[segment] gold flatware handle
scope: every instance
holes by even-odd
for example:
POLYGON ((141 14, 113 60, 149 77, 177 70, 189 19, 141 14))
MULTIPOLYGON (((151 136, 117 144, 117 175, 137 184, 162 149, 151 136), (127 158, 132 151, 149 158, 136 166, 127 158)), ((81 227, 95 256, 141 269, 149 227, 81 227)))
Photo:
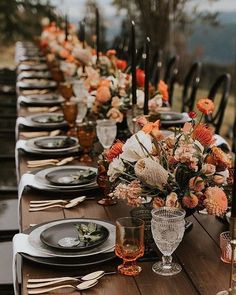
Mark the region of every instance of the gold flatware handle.
POLYGON ((28 294, 30 295, 37 294, 49 293, 48 292, 64 288, 69 288, 78 289, 74 286, 70 285, 60 285, 62 286, 57 286, 49 288, 44 288, 36 290, 33 289, 32 291, 32 289, 28 290, 28 294))
POLYGON ((51 205, 38 208, 31 208, 30 206, 29 211, 32 212, 42 211, 52 208, 64 208, 64 206, 59 204, 54 204, 56 205, 51 205))
POLYGON ((31 284, 29 279, 28 281, 27 288, 29 289, 40 288, 49 286, 60 283, 63 283, 67 281, 72 281, 76 282, 80 280, 75 278, 69 277, 61 277, 63 278, 55 279, 51 280, 51 281, 35 283, 35 282, 32 283, 31 281, 31 284))

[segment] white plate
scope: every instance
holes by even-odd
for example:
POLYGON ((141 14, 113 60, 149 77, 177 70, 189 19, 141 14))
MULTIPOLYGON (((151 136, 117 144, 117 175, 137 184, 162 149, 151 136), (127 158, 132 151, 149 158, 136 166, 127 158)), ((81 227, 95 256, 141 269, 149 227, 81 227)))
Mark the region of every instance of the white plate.
POLYGON ((64 102, 64 98, 61 96, 56 95, 52 94, 43 94, 45 95, 39 94, 40 95, 36 94, 37 95, 33 95, 23 96, 23 95, 18 97, 18 101, 21 103, 22 102, 27 104, 36 105, 54 105, 59 104, 64 102), (55 99, 47 99, 51 97, 55 97, 55 99))
POLYGON ((34 188, 34 185, 39 186, 35 188, 42 187, 45 189, 54 190, 62 191, 60 190, 67 191, 79 190, 81 189, 95 187, 97 186, 96 181, 87 184, 75 185, 69 186, 71 185, 62 186, 64 185, 53 185, 45 178, 48 173, 63 169, 68 170, 72 168, 85 169, 89 169, 97 173, 97 168, 88 166, 76 165, 72 166, 71 164, 70 166, 60 167, 56 167, 48 168, 41 170, 34 175, 34 182, 32 185, 34 188))
POLYGON ((27 140, 25 144, 26 144, 27 150, 30 152, 34 152, 48 154, 60 154, 66 152, 68 152, 73 150, 78 149, 79 145, 78 143, 78 139, 73 137, 72 138, 76 141, 76 145, 74 145, 70 147, 58 149, 46 149, 40 148, 35 145, 35 141, 42 139, 53 138, 64 139, 68 137, 66 136, 54 136, 56 137, 48 136, 43 136, 45 137, 40 137, 34 138, 27 140))
POLYGON ((187 122, 191 121, 191 119, 188 115, 187 113, 179 113, 183 115, 182 119, 178 120, 168 121, 161 121, 161 126, 165 126, 178 125, 183 124, 187 122))
POLYGON ((55 116, 63 116, 63 114, 61 113, 45 113, 43 114, 37 114, 25 117, 25 125, 29 127, 38 127, 51 128, 62 127, 67 125, 67 123, 64 119, 62 122, 53 122, 39 123, 34 121, 34 119, 40 117, 55 116))
POLYGON ((67 257, 81 257, 90 256, 106 252, 113 251, 115 244, 115 225, 105 221, 95 219, 79 218, 67 219, 55 221, 48 223, 38 227, 29 234, 29 242, 36 250, 40 251, 45 254, 53 256, 66 258, 67 257), (47 246, 41 242, 40 235, 44 230, 50 228, 50 227, 58 224, 62 224, 70 222, 95 222, 107 228, 109 232, 109 236, 107 240, 102 244, 95 248, 86 251, 72 252, 67 251, 65 252, 61 250, 53 249, 47 246))

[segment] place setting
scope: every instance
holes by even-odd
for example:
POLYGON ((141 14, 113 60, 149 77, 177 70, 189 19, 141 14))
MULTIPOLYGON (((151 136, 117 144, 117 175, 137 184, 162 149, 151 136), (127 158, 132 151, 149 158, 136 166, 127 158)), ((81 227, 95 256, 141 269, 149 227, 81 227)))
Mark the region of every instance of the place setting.
POLYGON ((38 93, 40 94, 21 95, 18 98, 18 104, 22 104, 21 103, 33 106, 51 106, 60 105, 64 102, 64 98, 56 93, 50 93, 42 94, 38 93))
POLYGON ((49 80, 41 78, 35 79, 37 78, 22 78, 21 80, 16 83, 17 87, 21 89, 41 89, 56 88, 57 84, 55 81, 51 80, 49 80))
MULTIPOLYGON (((14 236, 13 243, 13 274, 17 285, 17 256, 18 252, 24 259, 37 263, 54 267, 79 268, 80 272, 88 266, 93 265, 98 265, 114 259, 116 257, 114 252, 115 244, 115 227, 112 223, 96 219, 84 218, 72 218, 74 219, 57 220, 40 224, 14 236)), ((73 283, 71 287, 80 290, 86 289, 95 285, 102 276, 107 275, 116 274, 117 271, 107 272, 99 270, 78 278, 74 277, 63 277, 48 279, 29 279, 27 284, 28 294, 40 294, 45 292, 63 288, 70 283, 73 283), (76 282, 85 284, 76 286, 76 282)))
POLYGON ((16 125, 18 126, 21 125, 31 128, 44 129, 52 129, 65 127, 67 126, 67 122, 66 122, 62 113, 45 113, 41 114, 37 114, 31 115, 24 117, 18 117, 16 125))

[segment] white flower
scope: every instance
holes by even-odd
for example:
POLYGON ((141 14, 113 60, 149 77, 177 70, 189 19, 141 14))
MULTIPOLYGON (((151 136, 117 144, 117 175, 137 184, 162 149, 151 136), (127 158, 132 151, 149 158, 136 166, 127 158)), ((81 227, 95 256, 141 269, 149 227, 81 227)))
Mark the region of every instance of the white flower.
POLYGON ((118 176, 119 178, 119 175, 123 172, 124 172, 125 169, 123 161, 118 157, 116 159, 115 157, 109 165, 109 166, 107 174, 109 177, 109 181, 113 182, 118 176))
POLYGON ((140 131, 130 137, 123 146, 122 151, 123 149, 123 152, 120 157, 126 161, 134 162, 139 160, 139 159, 147 157, 152 151, 152 140, 150 135, 146 134, 142 131, 140 131), (142 147, 144 146, 145 148, 142 147))

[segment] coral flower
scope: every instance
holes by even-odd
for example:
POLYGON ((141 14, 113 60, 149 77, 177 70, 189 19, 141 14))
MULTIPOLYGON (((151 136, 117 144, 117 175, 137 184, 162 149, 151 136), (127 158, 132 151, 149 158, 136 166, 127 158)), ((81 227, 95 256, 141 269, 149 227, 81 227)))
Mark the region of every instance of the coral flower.
POLYGON ((214 187, 208 187, 204 194, 206 198, 204 201, 204 205, 207 210, 208 213, 210 214, 219 216, 223 214, 227 209, 228 205, 228 201, 226 195, 222 189, 216 186, 214 187))
POLYGON ((158 91, 162 96, 164 101, 168 101, 169 97, 168 88, 167 84, 162 80, 160 80, 158 84, 158 91))
POLYGON ((127 66, 127 62, 125 60, 117 59, 116 62, 116 67, 122 71, 124 71, 125 70, 127 66))
POLYGON ((112 56, 116 55, 116 50, 115 49, 111 49, 107 51, 106 54, 108 56, 112 56))
POLYGON ((190 189, 195 191, 198 192, 202 191, 205 187, 205 185, 203 179, 200 177, 192 177, 189 181, 189 187, 190 189))
POLYGON ((185 195, 182 200, 182 202, 183 206, 184 206, 191 209, 195 208, 198 204, 198 198, 195 194, 191 193, 189 195, 185 195))
POLYGON ((203 98, 198 101, 197 106, 198 110, 202 112, 203 114, 208 115, 212 113, 213 113, 215 105, 214 107, 214 105, 213 101, 207 98, 203 98))
POLYGON ((70 54, 68 50, 64 49, 62 49, 59 54, 61 58, 65 58, 65 59, 69 57, 70 54))
POLYGON ((160 127, 160 120, 155 121, 154 123, 152 122, 148 122, 143 126, 142 131, 146 133, 146 134, 150 134, 154 129, 156 130, 158 129, 159 131, 160 127))
POLYGON ((136 72, 136 77, 137 83, 139 87, 144 87, 145 81, 145 74, 143 70, 139 69, 137 69, 136 72))
POLYGON ((138 124, 143 127, 143 126, 147 124, 148 122, 147 118, 144 116, 142 116, 138 118, 136 122, 138 123, 136 124, 138 124))
POLYGON ((109 87, 110 87, 110 83, 112 83, 110 81, 105 79, 101 79, 99 82, 98 87, 104 86, 109 87))
POLYGON ((101 103, 105 103, 111 99, 111 95, 109 87, 103 86, 101 86, 97 89, 96 100, 101 103))
POLYGON ((122 141, 118 140, 117 140, 106 153, 105 155, 108 161, 111 162, 112 162, 113 159, 119 156, 122 152, 122 148, 124 144, 122 141))
POLYGON ((197 140, 204 146, 208 146, 212 144, 215 140, 214 139, 214 135, 213 131, 204 124, 203 123, 199 123, 193 130, 193 134, 192 135, 193 139, 197 140))
POLYGON ((209 155, 206 159, 206 163, 211 164, 217 166, 218 170, 224 170, 227 168, 231 167, 231 159, 229 155, 224 152, 219 148, 217 147, 213 147, 210 154, 209 155))

